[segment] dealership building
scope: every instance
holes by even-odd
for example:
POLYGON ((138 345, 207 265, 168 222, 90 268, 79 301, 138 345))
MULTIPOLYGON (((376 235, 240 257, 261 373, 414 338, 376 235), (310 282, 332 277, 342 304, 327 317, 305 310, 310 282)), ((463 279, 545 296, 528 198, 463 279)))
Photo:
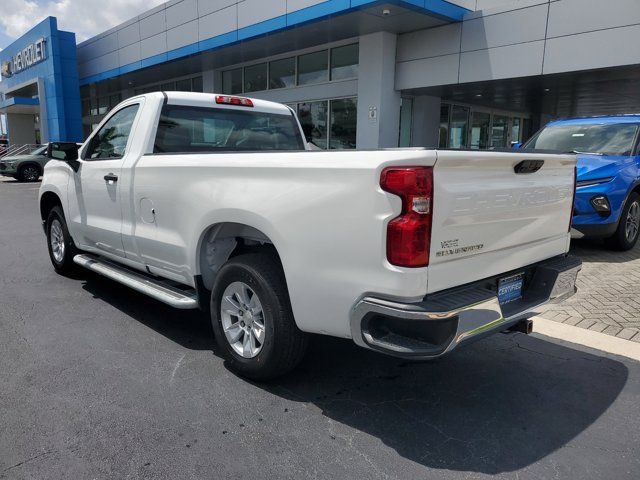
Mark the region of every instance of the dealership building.
POLYGON ((118 102, 144 92, 177 90, 245 95, 285 103, 296 109, 306 134, 318 147, 331 149, 418 146, 450 148, 502 148, 523 140, 550 118, 640 112, 640 2, 636 0, 337 0, 171 0, 77 45, 74 32, 59 31, 55 17, 46 18, 1 52, 0 113, 5 114, 10 143, 19 144, 83 140, 118 102))

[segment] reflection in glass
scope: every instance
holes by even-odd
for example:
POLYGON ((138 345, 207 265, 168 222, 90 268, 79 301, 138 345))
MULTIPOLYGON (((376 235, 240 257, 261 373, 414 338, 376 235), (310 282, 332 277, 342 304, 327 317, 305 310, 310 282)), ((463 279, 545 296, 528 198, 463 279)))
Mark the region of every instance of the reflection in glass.
POLYGON ((355 98, 346 98, 348 99, 331 100, 331 120, 330 149, 356 149, 357 113, 357 102, 355 98))
POLYGON ((327 149, 328 117, 327 119, 328 101, 321 101, 319 102, 299 103, 298 115, 306 140, 320 148, 327 149))
POLYGON ((328 53, 326 49, 325 51, 316 52, 304 55, 298 57, 298 85, 305 85, 326 82, 328 79, 328 53))
POLYGON ((222 81, 224 94, 239 94, 243 92, 243 72, 241 67, 237 69, 231 70, 223 72, 223 77, 222 81))
POLYGON ((521 124, 521 119, 519 118, 513 118, 512 123, 511 135, 510 142, 520 142, 521 124))
POLYGON ((508 128, 508 124, 509 118, 505 116, 498 115, 494 115, 492 127, 491 132, 491 146, 494 148, 505 148, 507 143, 508 128))
POLYGON ((451 118, 449 136, 449 148, 459 149, 460 148, 467 148, 467 132, 468 126, 469 108, 453 105, 451 111, 451 118))
POLYGON ((450 106, 446 104, 441 104, 440 116, 439 139, 439 148, 448 148, 449 126, 449 120, 450 106))
POLYGON ((244 72, 244 92, 250 92, 261 91, 267 89, 267 63, 266 63, 245 67, 244 72))
POLYGON ((274 61, 270 63, 269 82, 269 89, 275 89, 293 87, 295 86, 295 57, 274 61))
POLYGON ((491 115, 489 113, 481 112, 473 112, 472 117, 470 148, 475 149, 487 149, 489 146, 489 136, 491 115))
POLYGON ((358 77, 359 48, 358 44, 335 48, 331 50, 331 80, 338 80, 354 78, 358 77))

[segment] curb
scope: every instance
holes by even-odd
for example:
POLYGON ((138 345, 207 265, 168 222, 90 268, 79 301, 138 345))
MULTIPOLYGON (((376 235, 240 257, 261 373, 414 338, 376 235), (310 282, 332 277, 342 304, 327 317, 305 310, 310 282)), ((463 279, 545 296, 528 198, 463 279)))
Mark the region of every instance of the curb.
POLYGON ((533 317, 534 325, 534 332, 546 336, 595 349, 608 353, 626 357, 640 362, 640 343, 638 343, 609 335, 578 327, 556 322, 539 317, 533 317))

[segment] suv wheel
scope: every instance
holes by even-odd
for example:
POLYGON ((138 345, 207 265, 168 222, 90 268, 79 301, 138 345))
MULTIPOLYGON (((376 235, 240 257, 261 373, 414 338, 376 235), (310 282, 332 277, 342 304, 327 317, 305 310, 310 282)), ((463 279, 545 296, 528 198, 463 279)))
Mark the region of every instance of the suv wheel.
POLYGON ((18 176, 18 180, 22 182, 35 182, 39 179, 41 174, 39 168, 35 165, 25 165, 19 169, 18 176))
POLYGON ((211 315, 213 327, 217 342, 224 354, 230 369, 243 376, 257 380, 267 380, 283 375, 296 367, 303 357, 307 344, 307 335, 298 329, 294 321, 283 271, 280 265, 273 257, 263 254, 246 254, 231 259, 219 271, 211 296, 211 315))
POLYGON ((61 208, 57 206, 51 210, 46 223, 46 227, 48 250, 52 264, 57 273, 64 275, 69 275, 75 271, 75 264, 72 258, 78 253, 68 231, 64 215, 61 208))
POLYGON ((634 192, 629 197, 623 208, 618 226, 616 232, 610 237, 605 240, 607 247, 615 250, 626 251, 632 249, 638 241, 640 230, 640 195, 634 192))

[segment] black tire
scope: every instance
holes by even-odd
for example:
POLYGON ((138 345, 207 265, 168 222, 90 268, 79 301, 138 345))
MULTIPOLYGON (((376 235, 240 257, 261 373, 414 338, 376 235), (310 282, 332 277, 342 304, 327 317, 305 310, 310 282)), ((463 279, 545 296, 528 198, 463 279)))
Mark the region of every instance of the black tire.
POLYGON ((610 237, 605 239, 605 245, 612 250, 627 251, 633 248, 636 244, 638 240, 640 232, 640 218, 637 217, 640 210, 640 194, 633 192, 629 197, 622 210, 619 223, 615 233, 610 237), (635 228, 631 229, 636 233, 628 236, 628 230, 629 222, 635 223, 635 228))
POLYGON ((78 252, 68 231, 63 211, 61 207, 57 206, 50 211, 46 224, 46 231, 47 243, 50 259, 55 270, 59 274, 67 276, 73 274, 76 270, 76 265, 73 261, 73 258, 78 252), (57 254, 54 254, 54 248, 52 242, 52 235, 60 235, 56 231, 58 226, 62 233, 60 240, 63 244, 62 255, 57 258, 57 254))
MULTIPOLYGON (((290 305, 289 295, 281 265, 271 255, 255 253, 241 255, 230 260, 219 271, 211 296, 211 316, 213 328, 217 342, 225 357, 231 370, 242 376, 255 380, 265 381, 284 375, 295 368, 303 358, 308 342, 308 336, 297 328, 290 305), (264 340, 258 353, 252 358, 246 358, 234 350, 224 331, 222 314, 223 294, 228 287, 241 282, 250 288, 257 296, 262 307, 262 319, 264 330, 264 340)), ((240 316, 230 317, 240 323, 240 316)))
POLYGON ((20 167, 18 171, 17 179, 21 182, 34 182, 38 181, 42 173, 40 169, 37 165, 32 164, 28 164, 20 167))

